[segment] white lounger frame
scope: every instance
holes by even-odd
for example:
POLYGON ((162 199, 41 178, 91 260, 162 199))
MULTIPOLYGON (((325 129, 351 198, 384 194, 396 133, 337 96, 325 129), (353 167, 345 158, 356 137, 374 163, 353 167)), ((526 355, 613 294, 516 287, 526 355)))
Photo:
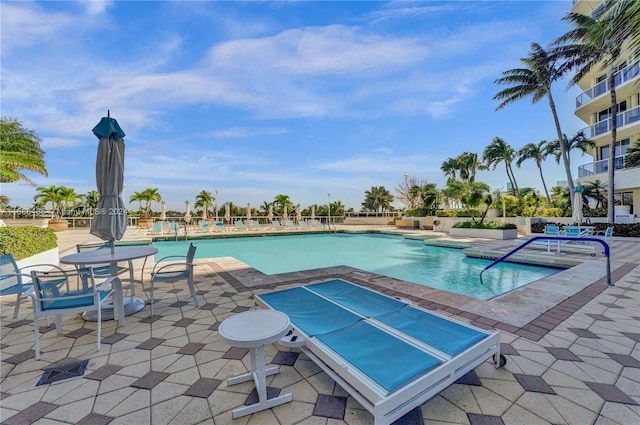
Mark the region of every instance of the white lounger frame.
MULTIPOLYGON (((436 395, 468 372, 492 357, 496 368, 501 367, 500 344, 500 333, 487 331, 412 305, 412 307, 443 318, 485 334, 487 337, 455 356, 451 356, 436 349, 372 318, 363 318, 367 322, 424 351, 440 359, 442 363, 425 374, 392 392, 388 392, 377 384, 318 339, 307 335, 293 324, 296 332, 305 338, 305 345, 300 348, 306 355, 374 416, 375 425, 389 425, 436 395)), ((272 308, 257 295, 256 301, 261 307, 272 308)), ((327 298, 323 297, 325 299, 362 317, 363 316, 327 298)))

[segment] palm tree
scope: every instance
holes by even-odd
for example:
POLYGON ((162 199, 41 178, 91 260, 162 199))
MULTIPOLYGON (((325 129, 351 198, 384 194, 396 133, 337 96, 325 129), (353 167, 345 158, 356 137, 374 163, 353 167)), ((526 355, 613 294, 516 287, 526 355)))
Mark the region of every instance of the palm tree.
POLYGON ((490 207, 493 203, 493 199, 491 195, 489 185, 483 182, 470 182, 460 181, 453 179, 449 179, 447 182, 447 189, 448 196, 458 200, 467 210, 473 222, 476 222, 472 209, 478 207, 484 203, 485 205, 485 210, 481 216, 479 224, 482 224, 490 207))
POLYGON ((606 188, 598 178, 597 180, 584 183, 584 196, 587 197, 593 198, 596 202, 595 208, 598 209, 604 203, 606 199, 603 194, 606 188))
MULTIPOLYGON (((568 139, 567 135, 563 133, 563 143, 565 147, 565 151, 570 154, 571 151, 578 150, 584 154, 588 152, 591 148, 595 147, 595 142, 585 137, 583 131, 579 131, 570 139, 568 139)), ((559 142, 557 139, 549 142, 548 146, 549 154, 554 155, 557 163, 559 163, 561 156, 561 151, 559 142)))
POLYGON ((425 183, 421 186, 417 185, 412 187, 411 190, 420 201, 427 215, 431 215, 435 214, 435 211, 440 203, 441 195, 435 183, 425 183))
POLYGON ((201 208, 206 211, 207 211, 209 206, 213 204, 213 201, 215 201, 215 198, 210 191, 203 190, 195 197, 196 201, 194 205, 197 208, 201 208))
POLYGON ((273 204, 274 208, 274 214, 278 215, 282 215, 284 212, 284 208, 286 207, 288 212, 292 212, 292 206, 293 204, 289 196, 289 195, 280 194, 275 196, 273 204))
POLYGON ((83 195, 83 206, 85 209, 89 208, 88 214, 91 215, 93 209, 94 210, 97 206, 97 205, 99 197, 99 192, 95 190, 92 190, 83 195))
POLYGON ((554 52, 554 56, 565 59, 565 63, 561 68, 561 72, 577 70, 569 85, 571 86, 576 84, 596 68, 603 68, 606 73, 610 92, 611 106, 609 115, 611 134, 611 139, 609 147, 607 192, 608 201, 607 218, 610 223, 614 222, 615 163, 615 151, 617 139, 617 117, 618 113, 617 96, 615 85, 615 76, 622 61, 622 46, 628 41, 637 47, 640 43, 640 33, 639 29, 640 11, 637 2, 628 2, 623 1, 603 3, 605 7, 602 14, 596 19, 589 16, 576 13, 569 13, 563 19, 575 27, 553 42, 557 46, 554 52))
POLYGON ((466 181, 471 182, 475 181, 476 170, 484 168, 483 164, 479 161, 477 153, 464 152, 456 158, 456 162, 460 173, 460 178, 466 181))
POLYGON ((73 209, 77 206, 80 199, 81 199, 81 195, 75 192, 75 189, 63 186, 59 186, 60 201, 60 205, 62 208, 62 214, 64 215, 67 210, 73 209))
POLYGON ((535 160, 537 168, 538 167, 540 176, 548 203, 551 204, 551 200, 544 177, 542 169, 542 163, 546 158, 549 153, 548 147, 548 143, 546 140, 542 140, 537 144, 533 143, 529 143, 522 147, 517 153, 518 157, 516 164, 519 168, 523 162, 530 159, 535 160))
POLYGON ((500 162, 504 162, 507 176, 511 184, 512 192, 514 196, 518 196, 518 188, 511 164, 515 158, 516 152, 513 147, 512 147, 502 139, 498 137, 495 137, 492 142, 485 149, 483 153, 483 161, 488 169, 489 166, 493 171, 500 162))
MULTIPOLYGON (((556 66, 556 57, 551 55, 536 43, 531 43, 531 51, 528 57, 520 59, 525 67, 502 72, 504 77, 495 80, 495 84, 512 86, 497 93, 493 99, 503 101, 495 110, 501 110, 504 106, 530 96, 534 104, 544 97, 547 97, 554 121, 558 139, 562 139, 561 127, 551 89, 552 84, 562 76, 561 67, 556 66)), ((567 179, 572 194, 573 192, 573 184, 568 153, 564 150, 564 146, 560 144, 561 154, 567 179)))
POLYGON ((362 204, 363 208, 373 211, 378 212, 378 211, 383 212, 386 210, 388 210, 394 198, 382 185, 378 187, 371 187, 371 190, 365 191, 365 199, 362 204))
POLYGON ((49 187, 37 187, 37 192, 33 199, 37 206, 40 207, 40 206, 45 207, 47 203, 51 203, 52 209, 52 219, 56 219, 60 216, 61 204, 62 200, 61 187, 53 185, 49 187))
POLYGON ((140 211, 143 217, 149 217, 151 210, 151 203, 154 201, 158 202, 163 201, 158 188, 148 188, 140 192, 135 192, 130 198, 129 202, 139 201, 140 205, 140 211), (146 202, 143 207, 142 202, 146 202))
POLYGON ((445 177, 449 177, 455 179, 459 168, 458 158, 449 158, 443 162, 440 168, 444 173, 445 177))
POLYGON ((45 165, 44 158, 45 154, 40 145, 42 140, 35 135, 34 131, 24 128, 20 122, 13 118, 0 118, 0 153, 0 182, 6 183, 11 182, 24 181, 35 186, 35 184, 31 179, 21 172, 23 170, 31 171, 46 176, 48 175, 45 165))
POLYGON ((636 140, 633 146, 631 146, 627 152, 627 158, 625 164, 625 166, 629 168, 632 167, 636 167, 640 166, 640 139, 636 140))

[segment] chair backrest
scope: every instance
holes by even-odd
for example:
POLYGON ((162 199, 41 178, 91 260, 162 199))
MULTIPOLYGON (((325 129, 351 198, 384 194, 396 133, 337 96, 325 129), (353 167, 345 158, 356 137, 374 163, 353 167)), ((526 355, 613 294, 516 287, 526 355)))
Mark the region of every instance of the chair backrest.
POLYGON ((199 225, 200 229, 204 231, 208 231, 209 230, 209 226, 207 222, 203 220, 201 220, 200 222, 199 220, 199 225))
POLYGON ((169 225, 170 231, 175 232, 179 231, 178 230, 178 226, 176 222, 172 221, 168 223, 170 224, 169 225))
POLYGON ((20 271, 12 254, 6 254, 1 256, 0 257, 0 294, 5 295, 7 294, 21 292, 23 283, 21 275, 17 275, 20 271))
POLYGON ((156 222, 154 222, 152 226, 152 232, 155 233, 162 233, 163 229, 163 223, 160 221, 156 222))
POLYGON ((186 262, 189 263, 193 263, 193 262, 195 255, 196 249, 197 247, 191 243, 188 250, 186 257, 186 262))
POLYGON ((236 226, 241 229, 246 229, 245 225, 244 224, 241 220, 236 220, 235 223, 236 226))
POLYGON ((96 243, 78 244, 76 245, 77 251, 78 252, 94 251, 100 249, 108 248, 110 246, 108 242, 98 242, 100 243, 96 243))
POLYGON ((559 235, 560 232, 558 226, 555 224, 550 223, 545 226, 545 234, 548 235, 559 235))
POLYGON ((577 236, 580 234, 580 230, 579 227, 575 226, 565 226, 565 235, 568 236, 577 236))
POLYGON ((33 271, 31 273, 34 290, 34 301, 37 312, 54 311, 64 314, 65 310, 72 311, 76 311, 89 306, 96 305, 95 298, 96 288, 94 275, 91 268, 79 268, 75 270, 33 271))

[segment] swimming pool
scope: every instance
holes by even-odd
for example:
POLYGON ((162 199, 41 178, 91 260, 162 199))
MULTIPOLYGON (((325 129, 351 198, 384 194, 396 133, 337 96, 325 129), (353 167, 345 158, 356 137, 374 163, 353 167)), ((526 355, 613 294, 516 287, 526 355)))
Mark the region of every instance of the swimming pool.
POLYGON ((502 263, 483 274, 483 285, 479 279, 480 271, 492 261, 465 257, 460 249, 426 246, 422 240, 406 239, 400 236, 369 233, 363 234, 327 233, 320 234, 233 238, 197 239, 186 241, 162 241, 153 243, 159 250, 156 259, 169 255, 184 255, 190 242, 197 246, 196 258, 233 257, 266 274, 275 274, 344 265, 430 287, 486 300, 555 273, 562 269, 512 263, 502 263))

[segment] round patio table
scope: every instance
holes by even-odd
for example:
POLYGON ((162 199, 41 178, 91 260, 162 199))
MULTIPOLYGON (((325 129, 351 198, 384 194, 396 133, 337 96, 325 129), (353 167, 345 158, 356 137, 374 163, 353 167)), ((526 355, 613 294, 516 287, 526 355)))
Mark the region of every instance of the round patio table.
MULTIPOLYGON (((157 254, 158 249, 147 245, 142 246, 116 246, 112 252, 109 248, 98 249, 93 251, 87 251, 71 254, 60 258, 60 263, 78 265, 76 266, 89 265, 109 264, 111 269, 111 276, 117 276, 118 264, 120 262, 143 258, 157 254)), ((103 308, 102 317, 105 321, 114 318, 119 321, 120 325, 125 325, 125 317, 143 309, 145 304, 142 299, 124 296, 120 279, 115 279, 113 285, 114 292, 112 296, 113 303, 113 307, 103 308)), ((90 317, 85 320, 91 320, 90 317)))
POLYGON ((271 399, 267 399, 266 382, 266 376, 278 373, 280 367, 276 366, 265 369, 265 345, 275 342, 285 335, 291 328, 290 320, 286 314, 277 311, 260 309, 239 313, 226 319, 220 324, 218 331, 223 340, 231 346, 250 349, 251 372, 227 379, 228 386, 254 379, 258 396, 259 402, 252 405, 239 407, 233 410, 232 415, 234 419, 280 405, 292 401, 292 394, 288 393, 271 399))

